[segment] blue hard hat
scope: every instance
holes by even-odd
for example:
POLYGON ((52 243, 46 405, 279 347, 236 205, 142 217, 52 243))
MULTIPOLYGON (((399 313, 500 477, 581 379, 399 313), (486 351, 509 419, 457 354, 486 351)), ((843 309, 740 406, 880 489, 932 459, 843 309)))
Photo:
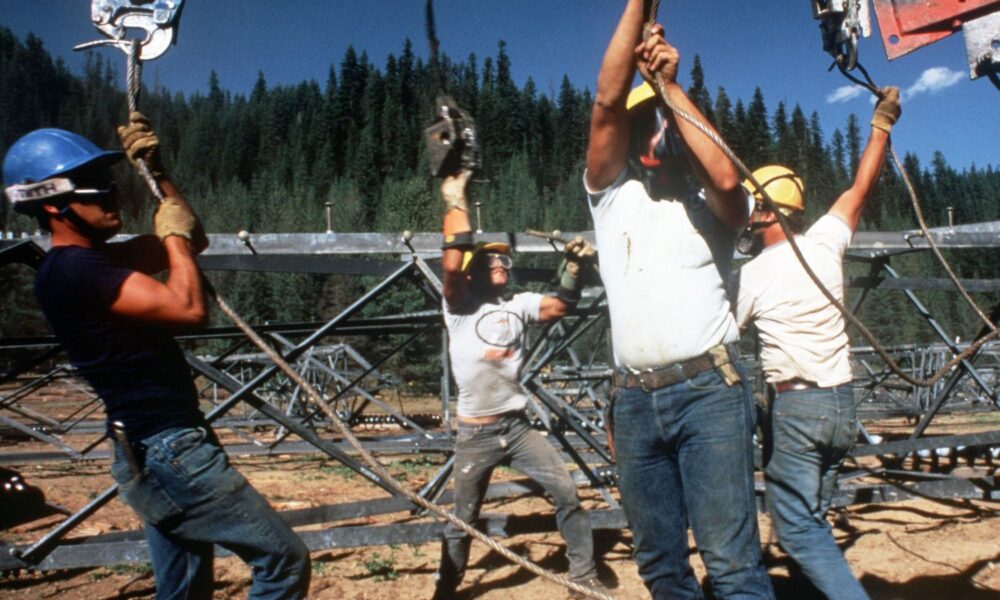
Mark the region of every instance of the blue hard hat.
POLYGON ((45 128, 33 131, 20 138, 9 149, 3 161, 3 179, 4 187, 13 185, 39 182, 55 177, 67 174, 83 166, 109 166, 122 158, 123 152, 103 150, 82 136, 65 130, 54 128, 45 128))

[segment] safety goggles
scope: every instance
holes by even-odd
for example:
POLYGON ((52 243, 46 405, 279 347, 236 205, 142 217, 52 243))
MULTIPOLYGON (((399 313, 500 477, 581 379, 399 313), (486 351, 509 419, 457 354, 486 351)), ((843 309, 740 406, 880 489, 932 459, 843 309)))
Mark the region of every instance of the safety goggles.
POLYGON ((486 264, 489 269, 498 268, 503 268, 506 270, 510 270, 512 266, 512 261, 511 257, 505 254, 497 253, 486 253, 486 264))

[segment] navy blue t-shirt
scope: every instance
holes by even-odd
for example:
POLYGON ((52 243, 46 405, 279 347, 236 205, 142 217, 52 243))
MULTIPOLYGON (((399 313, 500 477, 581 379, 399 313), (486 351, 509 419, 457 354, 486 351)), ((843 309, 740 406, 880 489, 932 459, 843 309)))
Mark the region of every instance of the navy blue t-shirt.
POLYGON ((74 366, 104 401, 108 422, 122 421, 130 440, 137 441, 170 427, 204 425, 204 417, 198 407, 197 394, 184 355, 167 329, 112 314, 110 309, 122 284, 135 271, 114 264, 98 250, 74 246, 61 246, 50 249, 36 273, 35 292, 38 303, 74 366))

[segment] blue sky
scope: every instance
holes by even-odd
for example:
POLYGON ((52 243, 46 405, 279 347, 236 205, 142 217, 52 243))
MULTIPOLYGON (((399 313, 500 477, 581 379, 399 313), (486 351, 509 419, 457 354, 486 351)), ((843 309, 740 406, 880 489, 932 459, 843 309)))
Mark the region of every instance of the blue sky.
MULTIPOLYGON (((339 63, 348 45, 365 52, 380 67, 389 53, 399 54, 404 39, 410 37, 419 56, 428 55, 424 33, 423 0, 297 0, 282 2, 263 0, 186 0, 177 45, 157 60, 146 64, 144 77, 177 92, 205 91, 211 69, 217 71, 223 88, 247 94, 261 70, 270 85, 297 83, 308 78, 324 83, 330 65, 339 63)), ((817 110, 827 137, 854 112, 866 123, 872 109, 867 93, 853 95, 840 73, 826 71, 832 59, 822 51, 820 34, 808 0, 773 0, 768 2, 662 1, 660 15, 670 41, 681 51, 684 82, 694 54, 700 55, 712 95, 721 84, 730 96, 748 102, 755 86, 760 86, 771 111, 782 100, 791 107, 798 102, 807 114, 817 110)), ((589 0, 436 0, 437 28, 443 52, 460 59, 473 52, 480 58, 495 55, 498 40, 505 40, 517 82, 533 78, 540 91, 553 96, 565 73, 576 86, 594 88, 600 60, 624 1, 589 0)), ((897 85, 904 90, 903 116, 893 138, 898 152, 914 152, 926 166, 935 150, 941 150, 951 165, 959 169, 990 164, 1000 167, 1000 92, 985 80, 969 81, 961 33, 889 63, 877 33, 862 42, 860 60, 880 85, 897 85)), ((99 37, 89 20, 89 0, 0 0, 0 22, 22 38, 30 30, 42 39, 47 49, 77 68, 84 60, 71 46, 99 37)), ((104 49, 100 51, 115 61, 124 61, 119 51, 104 49)))

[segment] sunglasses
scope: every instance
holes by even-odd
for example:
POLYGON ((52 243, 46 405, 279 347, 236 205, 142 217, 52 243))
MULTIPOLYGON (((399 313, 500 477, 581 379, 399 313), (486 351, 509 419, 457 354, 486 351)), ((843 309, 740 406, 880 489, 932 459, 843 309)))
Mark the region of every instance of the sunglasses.
POLYGON ((106 210, 117 209, 119 206, 118 200, 117 187, 114 182, 108 182, 104 188, 76 188, 73 192, 76 196, 76 201, 83 203, 97 204, 106 210))

